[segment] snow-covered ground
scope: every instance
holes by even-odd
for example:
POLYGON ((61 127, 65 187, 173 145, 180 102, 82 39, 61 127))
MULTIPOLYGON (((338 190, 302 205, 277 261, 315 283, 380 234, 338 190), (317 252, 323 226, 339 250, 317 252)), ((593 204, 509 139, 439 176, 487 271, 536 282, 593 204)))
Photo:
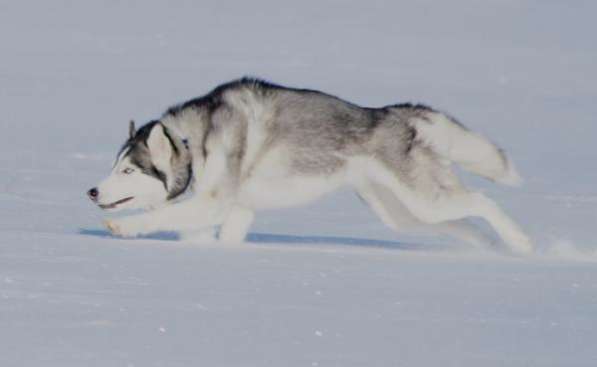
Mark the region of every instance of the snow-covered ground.
POLYGON ((489 0, 425 1, 140 1, 0 1, 0 366, 593 366, 597 365, 597 164, 595 103, 597 96, 596 2, 584 1, 489 0), (453 114, 470 127, 491 137, 510 152, 527 181, 521 189, 506 189, 466 175, 465 180, 497 199, 527 230, 537 242, 537 254, 517 259, 492 250, 473 250, 451 239, 396 235, 384 227, 350 192, 339 192, 305 208, 261 213, 252 231, 249 244, 237 249, 175 240, 173 234, 129 241, 109 237, 100 224, 103 214, 86 200, 84 192, 108 172, 117 149, 125 137, 128 120, 147 121, 171 104, 206 92, 216 84, 245 74, 255 75, 280 83, 324 90, 361 104, 373 106, 406 101, 423 101, 453 114))

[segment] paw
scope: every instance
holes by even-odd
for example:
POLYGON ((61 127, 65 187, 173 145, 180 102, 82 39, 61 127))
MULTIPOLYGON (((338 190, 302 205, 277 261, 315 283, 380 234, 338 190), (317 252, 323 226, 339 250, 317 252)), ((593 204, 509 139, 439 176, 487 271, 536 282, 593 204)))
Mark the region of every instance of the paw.
POLYGON ((219 243, 227 245, 239 245, 243 244, 247 235, 248 227, 235 225, 233 225, 237 223, 231 222, 233 223, 228 222, 221 226, 218 236, 219 243))
POLYGON ((238 246, 244 244, 246 236, 246 232, 240 232, 221 230, 218 236, 218 242, 223 245, 230 246, 238 246))
POLYGON ((517 233, 509 238, 508 242, 513 252, 520 255, 527 255, 533 253, 534 249, 534 245, 529 237, 522 233, 517 233))
POLYGON ((125 219, 105 219, 103 222, 104 225, 112 235, 119 237, 123 237, 128 238, 137 236, 139 233, 130 222, 125 219))

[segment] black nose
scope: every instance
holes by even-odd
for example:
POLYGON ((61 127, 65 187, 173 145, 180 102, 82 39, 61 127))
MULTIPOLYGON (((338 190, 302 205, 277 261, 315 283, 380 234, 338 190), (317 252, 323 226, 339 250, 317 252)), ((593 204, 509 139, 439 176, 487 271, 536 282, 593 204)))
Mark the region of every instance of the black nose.
POLYGON ((87 193, 90 199, 94 201, 96 201, 99 193, 97 189, 97 188, 93 187, 95 188, 90 189, 87 193))

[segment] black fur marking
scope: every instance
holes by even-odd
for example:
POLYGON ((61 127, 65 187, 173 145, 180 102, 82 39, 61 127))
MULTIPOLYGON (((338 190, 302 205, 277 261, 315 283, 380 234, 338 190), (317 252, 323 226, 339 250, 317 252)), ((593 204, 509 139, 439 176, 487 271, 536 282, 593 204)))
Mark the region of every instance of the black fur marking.
POLYGON ((414 145, 415 145, 417 132, 415 128, 413 127, 409 127, 408 132, 409 136, 407 139, 407 143, 405 149, 405 153, 408 154, 410 153, 414 145))
POLYGON ((188 164, 187 167, 187 175, 186 182, 177 190, 168 194, 167 200, 170 200, 174 199, 182 194, 187 191, 188 187, 189 187, 192 180, 193 173, 192 170, 192 164, 188 164))
POLYGON ((207 128, 204 134, 203 133, 203 138, 201 144, 202 153, 203 157, 203 160, 206 160, 209 152, 208 153, 207 146, 207 141, 208 137, 212 131, 213 129, 213 124, 210 117, 207 121, 207 128))
POLYGON ((389 106, 388 107, 404 109, 420 110, 432 112, 436 112, 434 109, 426 105, 417 103, 418 104, 406 103, 399 103, 401 104, 397 104, 389 106))
POLYGON ((160 180, 163 184, 166 190, 167 191, 168 191, 167 178, 166 174, 163 172, 159 170, 154 166, 152 165, 150 171, 149 169, 147 174, 148 174, 160 180))
POLYGON ((174 142, 172 137, 168 131, 168 130, 164 125, 163 132, 164 130, 164 134, 168 140, 173 150, 174 155, 178 155, 179 153, 179 151, 175 143, 174 142))

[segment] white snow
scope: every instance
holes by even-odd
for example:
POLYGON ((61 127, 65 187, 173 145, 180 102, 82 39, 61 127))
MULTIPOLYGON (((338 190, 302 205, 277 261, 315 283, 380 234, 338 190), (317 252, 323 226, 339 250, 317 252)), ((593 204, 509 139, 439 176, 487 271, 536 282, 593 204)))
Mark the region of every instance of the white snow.
POLYGON ((594 41, 597 3, 588 1, 556 2, 525 0, 388 1, 126 1, 0 1, 0 284, 0 366, 567 366, 597 366, 597 169, 595 102, 597 98, 597 45, 594 41), (368 106, 408 101, 423 102, 449 112, 471 128, 494 139, 510 153, 527 183, 521 188, 503 188, 467 175, 464 180, 496 199, 531 234, 538 246, 537 254, 519 259, 495 250, 475 250, 448 238, 396 235, 384 227, 349 191, 337 192, 308 207, 260 213, 247 245, 236 249, 177 239, 173 233, 133 240, 112 239, 100 225, 103 214, 85 198, 84 192, 106 175, 126 134, 128 120, 148 121, 170 105, 206 92, 217 84, 248 73, 285 84, 319 89, 368 106))

